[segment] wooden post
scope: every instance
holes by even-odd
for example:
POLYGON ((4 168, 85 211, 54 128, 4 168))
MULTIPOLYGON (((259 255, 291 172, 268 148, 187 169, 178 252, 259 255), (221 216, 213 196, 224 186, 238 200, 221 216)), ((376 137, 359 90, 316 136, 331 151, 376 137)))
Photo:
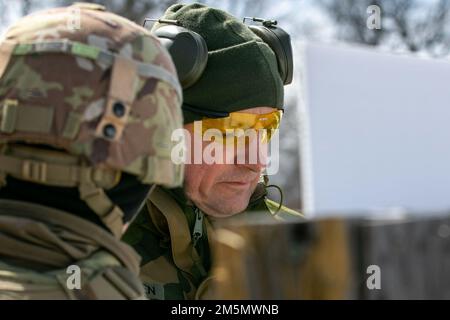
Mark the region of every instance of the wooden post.
POLYGON ((215 260, 213 269, 216 297, 223 299, 450 299, 450 217, 442 216, 425 219, 413 218, 406 220, 379 220, 345 219, 339 218, 287 223, 260 221, 244 221, 240 220, 220 226, 217 231, 213 248, 215 260))

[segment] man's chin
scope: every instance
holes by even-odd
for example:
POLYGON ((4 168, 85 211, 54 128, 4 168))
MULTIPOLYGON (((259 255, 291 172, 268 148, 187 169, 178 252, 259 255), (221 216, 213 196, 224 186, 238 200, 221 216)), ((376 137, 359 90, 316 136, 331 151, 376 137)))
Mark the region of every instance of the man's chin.
POLYGON ((215 185, 210 191, 211 194, 218 195, 218 199, 215 201, 207 203, 203 203, 204 207, 199 206, 200 209, 208 215, 217 218, 224 218, 233 216, 246 210, 251 196, 256 186, 252 183, 241 185, 235 185, 228 183, 221 183, 215 185))
POLYGON ((207 215, 217 218, 225 218, 233 216, 243 212, 247 208, 248 204, 248 198, 246 201, 242 200, 241 202, 237 202, 234 198, 233 200, 227 201, 226 200, 216 206, 208 208, 202 209, 207 215), (231 203, 228 206, 227 203, 231 203))
POLYGON ((205 212, 207 215, 211 217, 220 219, 229 218, 243 212, 245 210, 240 210, 242 211, 232 212, 219 212, 215 211, 205 212))

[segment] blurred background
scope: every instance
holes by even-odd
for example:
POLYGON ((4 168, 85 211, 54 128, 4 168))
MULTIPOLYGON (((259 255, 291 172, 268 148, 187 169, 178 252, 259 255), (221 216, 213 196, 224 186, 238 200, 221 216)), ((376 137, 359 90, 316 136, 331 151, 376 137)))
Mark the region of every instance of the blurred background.
MULTIPOLYGON (((450 59, 450 0, 276 0, 200 0, 196 1, 156 0, 95 0, 90 2, 106 5, 107 9, 141 24, 145 17, 158 18, 168 6, 178 2, 186 3, 199 2, 225 10, 239 18, 251 16, 277 20, 279 26, 289 32, 294 42, 310 41, 324 43, 355 43, 378 47, 379 50, 400 53, 407 52, 414 55, 444 59, 450 59), (371 5, 377 5, 381 8, 382 24, 380 29, 367 29, 367 19, 369 15, 367 8, 371 5)), ((300 185, 298 127, 296 109, 297 102, 295 78, 294 83, 287 87, 285 106, 286 113, 280 133, 280 168, 279 173, 271 177, 271 182, 277 184, 284 190, 284 204, 293 208, 301 208, 300 185)), ((77 1, 61 0, 0 0, 0 34, 4 32, 9 25, 22 16, 44 8, 68 5, 77 1)), ((275 200, 279 196, 274 194, 275 200)))

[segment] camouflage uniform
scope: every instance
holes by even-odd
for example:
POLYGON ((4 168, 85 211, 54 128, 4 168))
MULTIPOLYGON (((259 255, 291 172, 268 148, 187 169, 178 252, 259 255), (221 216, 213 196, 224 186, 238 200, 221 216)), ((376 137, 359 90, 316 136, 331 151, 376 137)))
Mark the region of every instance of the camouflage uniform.
POLYGON ((137 276, 139 269, 139 258, 133 249, 119 240, 124 228, 126 212, 107 193, 130 176, 145 190, 155 183, 174 188, 182 183, 183 167, 175 164, 170 159, 172 131, 182 126, 182 117, 180 109, 182 93, 170 55, 148 31, 126 19, 105 11, 103 7, 89 4, 78 4, 70 7, 47 10, 23 18, 11 27, 0 43, 0 299, 134 299, 143 297, 143 289, 137 276), (75 190, 77 199, 100 221, 98 225, 71 212, 6 197, 2 192, 10 188, 14 180, 36 187, 75 190), (81 268, 81 290, 71 290, 66 286, 69 275, 66 271, 71 264, 81 268))
MULTIPOLYGON (((210 244, 214 235, 214 222, 183 195, 183 189, 169 189, 157 187, 150 196, 145 206, 124 235, 124 241, 132 245, 142 258, 140 276, 149 299, 206 299, 213 298, 209 290, 211 262, 211 251, 210 244)), ((260 184, 251 198, 247 211, 239 215, 243 216, 251 213, 272 216, 276 220, 302 219, 302 214, 285 207, 267 198, 264 185, 260 184)))

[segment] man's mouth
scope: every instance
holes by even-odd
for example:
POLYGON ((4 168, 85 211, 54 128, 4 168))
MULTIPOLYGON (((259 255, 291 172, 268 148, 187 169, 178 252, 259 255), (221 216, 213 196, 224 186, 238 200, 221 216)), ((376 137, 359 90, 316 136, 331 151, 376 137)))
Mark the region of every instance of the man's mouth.
POLYGON ((225 182, 225 183, 233 185, 237 185, 238 186, 242 185, 243 186, 248 185, 252 182, 246 181, 229 181, 225 182))
POLYGON ((227 177, 223 177, 219 182, 226 185, 227 186, 238 188, 248 188, 255 184, 259 179, 259 173, 258 175, 249 173, 250 172, 246 172, 242 174, 237 174, 231 175, 227 177))
POLYGON ((232 181, 234 182, 223 182, 223 185, 227 188, 231 190, 234 190, 240 193, 242 193, 251 188, 251 183, 249 182, 238 182, 232 181))
POLYGON ((249 179, 247 180, 233 180, 225 181, 221 182, 224 183, 229 186, 245 188, 250 186, 254 181, 249 179))

